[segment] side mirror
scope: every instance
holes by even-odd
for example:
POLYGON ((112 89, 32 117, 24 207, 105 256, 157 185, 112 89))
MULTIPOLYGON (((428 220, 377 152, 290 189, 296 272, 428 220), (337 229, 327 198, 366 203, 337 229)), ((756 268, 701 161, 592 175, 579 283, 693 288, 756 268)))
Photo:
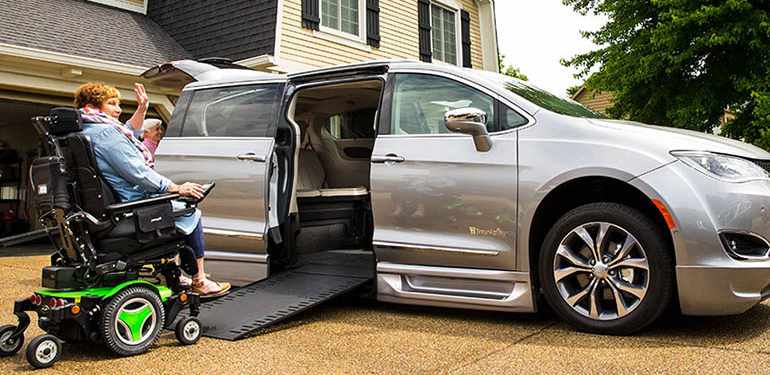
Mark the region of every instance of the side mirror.
POLYGON ((486 152, 490 150, 492 145, 492 141, 487 132, 486 125, 486 120, 487 116, 485 112, 479 109, 468 107, 453 110, 446 112, 444 118, 447 129, 453 132, 472 135, 476 149, 481 152, 486 152))

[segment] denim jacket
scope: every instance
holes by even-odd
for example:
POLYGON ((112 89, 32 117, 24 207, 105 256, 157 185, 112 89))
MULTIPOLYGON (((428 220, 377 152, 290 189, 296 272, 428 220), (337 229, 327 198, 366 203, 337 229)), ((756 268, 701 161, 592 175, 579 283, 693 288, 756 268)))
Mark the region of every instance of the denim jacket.
MULTIPOLYGON (((104 178, 118 195, 118 199, 122 202, 132 201, 146 198, 152 195, 166 192, 173 182, 147 166, 143 157, 123 133, 108 124, 101 124, 83 123, 83 134, 89 137, 96 159, 98 167, 104 178)), ((186 234, 191 234, 200 219, 200 211, 196 210, 192 215, 177 218, 176 226, 186 234)), ((175 208, 181 208, 182 202, 173 202, 175 208)))

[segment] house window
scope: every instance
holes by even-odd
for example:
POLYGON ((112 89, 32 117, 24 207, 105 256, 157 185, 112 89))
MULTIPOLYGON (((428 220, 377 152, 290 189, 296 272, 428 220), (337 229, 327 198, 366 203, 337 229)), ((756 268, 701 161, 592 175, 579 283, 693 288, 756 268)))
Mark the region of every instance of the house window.
POLYGON ((448 9, 442 6, 431 4, 431 24, 433 60, 439 61, 455 65, 457 64, 458 39, 457 26, 457 11, 448 9))
POLYGON ((331 30, 337 31, 357 37, 361 36, 360 29, 360 0, 321 0, 321 26, 331 30))

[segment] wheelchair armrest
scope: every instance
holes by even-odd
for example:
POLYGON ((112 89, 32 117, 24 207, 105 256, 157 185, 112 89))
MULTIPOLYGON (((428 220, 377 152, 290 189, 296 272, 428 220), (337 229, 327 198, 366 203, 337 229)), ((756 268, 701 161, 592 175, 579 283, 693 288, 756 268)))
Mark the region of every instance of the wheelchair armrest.
POLYGON ((105 207, 105 210, 109 213, 119 212, 124 211, 131 210, 143 207, 174 200, 180 198, 179 194, 164 194, 157 196, 140 200, 114 204, 105 207))

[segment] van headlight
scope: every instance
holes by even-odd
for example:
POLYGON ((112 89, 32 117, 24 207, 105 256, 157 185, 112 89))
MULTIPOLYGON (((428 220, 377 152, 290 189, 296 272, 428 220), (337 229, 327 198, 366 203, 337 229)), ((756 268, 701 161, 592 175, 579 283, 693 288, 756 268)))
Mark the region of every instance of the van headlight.
POLYGON ((686 164, 707 175, 722 181, 729 182, 738 183, 756 180, 765 180, 770 179, 770 175, 760 166, 748 160, 738 157, 708 152, 696 151, 675 151, 670 153, 686 164))

